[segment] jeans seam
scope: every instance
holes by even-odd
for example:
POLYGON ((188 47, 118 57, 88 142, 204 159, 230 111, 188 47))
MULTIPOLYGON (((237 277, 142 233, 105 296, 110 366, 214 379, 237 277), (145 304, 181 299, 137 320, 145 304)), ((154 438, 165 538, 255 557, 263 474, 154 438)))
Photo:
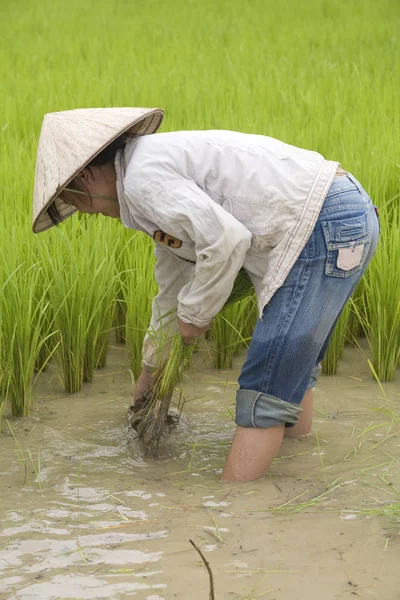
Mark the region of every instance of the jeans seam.
POLYGON ((368 202, 363 203, 349 204, 343 203, 345 204, 339 204, 334 206, 322 208, 319 215, 319 218, 324 215, 335 211, 339 213, 340 212, 349 210, 354 210, 368 207, 368 202))

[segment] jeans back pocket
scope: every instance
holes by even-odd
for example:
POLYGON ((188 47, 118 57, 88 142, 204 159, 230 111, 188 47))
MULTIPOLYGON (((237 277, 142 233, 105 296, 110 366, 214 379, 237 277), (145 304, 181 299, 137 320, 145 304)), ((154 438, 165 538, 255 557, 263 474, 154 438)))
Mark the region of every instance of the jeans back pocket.
POLYGON ((351 276, 361 270, 365 261, 369 249, 370 239, 368 217, 367 213, 357 217, 346 219, 323 221, 321 223, 327 248, 327 258, 325 268, 325 275, 346 278, 351 276))

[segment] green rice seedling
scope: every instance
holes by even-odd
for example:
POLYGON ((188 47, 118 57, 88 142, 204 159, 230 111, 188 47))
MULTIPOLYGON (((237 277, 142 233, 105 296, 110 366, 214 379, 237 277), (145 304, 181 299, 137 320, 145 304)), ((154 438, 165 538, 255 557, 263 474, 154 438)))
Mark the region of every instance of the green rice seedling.
POLYGON ((2 428, 3 418, 6 407, 6 403, 5 399, 0 399, 0 435, 2 432, 2 428))
MULTIPOLYGON (((56 338, 54 328, 53 329, 54 316, 51 305, 47 301, 47 310, 43 316, 42 325, 41 323, 42 329, 40 333, 40 338, 42 342, 36 359, 34 368, 37 373, 45 371, 54 352, 56 347, 56 338)), ((46 278, 46 271, 42 267, 42 272, 43 276, 41 281, 39 281, 35 290, 36 294, 36 302, 40 303, 43 298, 48 299, 47 286, 50 284, 46 278)))
POLYGON ((52 333, 52 324, 53 320, 50 314, 51 310, 48 304, 48 310, 45 315, 43 321, 43 329, 40 335, 40 339, 44 341, 43 342, 40 347, 34 367, 35 372, 40 373, 45 371, 49 363, 49 360, 53 353, 55 349, 54 340, 55 342, 55 336, 53 331, 52 333))
POLYGON ((2 252, 1 257, 2 263, 11 273, 0 290, 0 307, 2 334, 1 362, 2 376, 2 391, 9 401, 13 416, 29 415, 32 398, 33 377, 36 363, 42 345, 46 342, 46 338, 42 338, 43 327, 46 317, 48 306, 46 295, 47 289, 42 286, 43 270, 41 264, 29 264, 31 258, 25 247, 26 264, 22 262, 13 270, 13 263, 19 262, 20 258, 17 254, 7 260, 7 256, 2 252))
MULTIPOLYGON (((302 503, 295 504, 291 504, 295 500, 301 496, 309 492, 311 490, 307 490, 279 507, 267 509, 274 513, 279 511, 283 511, 291 513, 297 513, 312 507, 317 506, 323 501, 327 499, 330 493, 334 490, 342 486, 344 482, 340 482, 340 477, 333 482, 327 486, 326 491, 311 499, 306 502, 302 503)), ((256 512, 262 512, 261 510, 256 512)))
POLYGON ((129 230, 119 227, 119 231, 114 236, 114 240, 116 241, 115 252, 116 271, 117 275, 115 299, 115 310, 113 324, 115 334, 116 342, 122 344, 126 344, 126 318, 127 308, 125 296, 127 277, 129 272, 128 268, 131 266, 130 261, 131 257, 128 253, 132 251, 133 244, 132 239, 133 235, 137 235, 129 230))
POLYGON ((386 500, 388 501, 382 501, 378 504, 372 507, 359 507, 351 511, 352 512, 367 516, 388 517, 397 521, 397 523, 400 518, 400 501, 386 500))
MULTIPOLYGON (((117 224, 109 220, 102 224, 102 243, 94 245, 99 254, 96 258, 97 264, 91 278, 90 290, 93 304, 91 325, 87 340, 84 371, 84 381, 92 381, 94 369, 105 367, 106 363, 110 332, 112 328, 115 309, 115 302, 118 280, 116 268, 116 258, 117 246, 112 241, 115 236, 115 228, 117 224)), ((96 231, 92 230, 91 235, 96 235, 96 231)))
POLYGON ((372 357, 372 363, 378 378, 382 381, 389 381, 393 380, 400 361, 400 245, 400 205, 390 211, 386 208, 381 211, 381 239, 374 258, 369 268, 369 275, 366 279, 363 311, 365 315, 365 326, 372 357))
POLYGON ((24 480, 23 484, 24 486, 26 483, 31 484, 29 476, 29 472, 26 458, 22 447, 18 440, 12 427, 9 421, 6 420, 9 430, 15 442, 16 446, 14 452, 18 460, 24 471, 24 480))
POLYGON ((115 305, 115 310, 113 322, 113 326, 115 333, 116 342, 120 344, 126 344, 126 303, 124 299, 123 289, 125 282, 121 282, 122 274, 119 274, 119 283, 116 294, 115 305))
POLYGON ((58 346, 54 356, 57 364, 61 381, 66 392, 75 393, 81 389, 84 378, 91 380, 94 369, 98 362, 99 339, 106 329, 111 327, 111 305, 113 300, 115 277, 113 260, 105 239, 98 240, 96 231, 85 220, 73 219, 68 226, 54 233, 50 244, 43 245, 41 249, 49 280, 49 297, 54 315, 54 326, 57 331, 58 346))
POLYGON ((213 341, 211 354, 213 367, 220 369, 230 368, 232 365, 233 357, 238 354, 243 347, 248 345, 248 342, 253 332, 258 315, 258 308, 253 286, 245 270, 241 269, 236 278, 232 292, 220 314, 214 319, 211 330, 211 334, 207 338, 213 341))
POLYGON ((322 372, 327 375, 332 375, 337 373, 338 363, 343 355, 345 343, 345 335, 350 313, 350 307, 347 303, 338 321, 331 338, 324 358, 322 362, 322 372))
MULTIPOLYGON (((109 335, 111 330, 115 307, 115 298, 114 293, 115 285, 115 275, 110 269, 111 280, 107 280, 104 273, 95 272, 101 282, 98 286, 98 280, 94 281, 91 287, 95 292, 93 311, 90 326, 87 332, 87 337, 84 361, 84 381, 89 382, 93 381, 93 373, 96 368, 103 368, 106 364, 109 335), (99 293, 104 292, 102 298, 101 303, 99 303, 99 293)), ((107 264, 104 262, 97 267, 101 269, 107 264)))
MULTIPOLYGON (((84 362, 86 343, 87 319, 81 308, 85 292, 84 285, 79 285, 84 279, 81 273, 81 269, 74 245, 64 230, 52 232, 51 244, 41 246, 41 250, 50 283, 49 292, 49 299, 54 315, 54 326, 56 330, 57 346, 55 357, 61 383, 65 391, 72 393, 78 392, 82 387, 84 362)), ((79 226, 74 222, 75 227, 79 226)))
POLYGON ((212 326, 212 363, 215 368, 220 369, 226 369, 231 368, 234 356, 238 353, 243 346, 247 346, 249 340, 243 337, 242 330, 248 331, 248 322, 253 316, 249 308, 249 301, 245 299, 232 304, 223 310, 214 320, 212 326))
POLYGON ((123 288, 126 306, 126 342, 130 353, 131 369, 136 379, 139 375, 141 370, 141 356, 143 341, 150 321, 152 308, 152 298, 156 295, 157 288, 153 273, 155 260, 153 255, 154 249, 150 238, 140 233, 136 233, 130 240, 124 250, 125 264, 123 288))
MULTIPOLYGON (((374 367, 372 362, 368 358, 368 364, 372 374, 378 385, 382 394, 385 404, 384 409, 381 408, 376 410, 384 413, 389 416, 391 420, 391 424, 395 423, 397 424, 400 418, 400 414, 395 410, 392 403, 387 396, 383 387, 380 379, 374 367)), ((384 439, 387 439, 391 425, 390 427, 384 439)))
MULTIPOLYGON (((106 246, 104 249, 104 259, 98 265, 92 276, 92 280, 88 290, 91 294, 91 298, 92 302, 90 328, 88 329, 84 364, 84 380, 88 382, 92 381, 95 368, 104 367, 106 363, 109 336, 112 326, 115 308, 115 294, 117 277, 115 271, 115 265, 112 254, 106 246)), ((84 300, 88 302, 88 292, 84 300)))
POLYGON ((100 331, 97 341, 97 345, 95 355, 97 358, 95 365, 95 369, 102 369, 106 367, 107 361, 107 356, 109 345, 109 336, 110 332, 114 329, 112 325, 114 320, 115 312, 115 300, 114 298, 111 305, 110 303, 110 310, 109 314, 105 313, 104 315, 104 319, 107 323, 111 323, 111 326, 107 329, 100 331))
MULTIPOLYGON (((242 319, 240 326, 241 335, 244 340, 250 340, 254 332, 254 329, 259 316, 258 304, 256 295, 253 293, 243 300, 241 301, 245 304, 246 310, 246 318, 242 319)), ((248 347, 248 341, 238 344, 236 354, 239 354, 244 347, 248 347)))
POLYGON ((363 328, 363 322, 365 322, 362 312, 363 302, 363 298, 365 287, 365 275, 361 280, 349 302, 349 314, 345 334, 345 345, 356 346, 358 345, 358 338, 365 336, 365 332, 363 328))
POLYGON ((214 319, 211 330, 212 350, 212 363, 214 368, 221 369, 229 369, 232 365, 233 359, 237 345, 243 341, 238 330, 232 323, 238 324, 236 318, 236 305, 232 306, 224 310, 214 319))
POLYGON ((243 300, 254 294, 254 288, 249 277, 244 269, 241 269, 236 277, 232 291, 229 297, 224 306, 224 309, 241 300, 243 300))
MULTIPOLYGON (((400 75, 400 49, 398 43, 398 5, 391 0, 365 0, 362 11, 357 1, 346 5, 347 20, 333 7, 315 0, 304 3, 289 0, 283 5, 269 0, 245 3, 229 0, 204 5, 180 1, 156 5, 165 36, 172 42, 159 48, 159 32, 151 27, 153 15, 145 2, 132 11, 126 2, 101 3, 101 10, 96 12, 96 2, 71 0, 62 15, 64 28, 57 27, 62 9, 49 0, 34 3, 22 0, 18 4, 5 2, 0 23, 0 55, 4 69, 3 86, 9 91, 2 100, 0 135, 3 159, 0 164, 0 248, 9 253, 18 253, 25 239, 31 239, 29 202, 32 195, 32 177, 38 136, 43 113, 82 106, 129 106, 134 100, 138 106, 157 105, 168 108, 162 130, 224 128, 268 135, 298 146, 314 149, 354 173, 380 208, 382 215, 382 245, 365 280, 369 284, 359 308, 373 355, 373 361, 382 379, 393 377, 394 364, 399 365, 395 308, 398 296, 396 279, 398 231, 394 214, 398 195, 398 162, 400 139, 397 132, 400 100, 396 83, 400 75), (240 17, 221 33, 221 14, 240 9, 240 17), (78 52, 82 42, 79 32, 90 27, 99 34, 84 39, 85 53, 78 52), (102 55, 101 77, 89 78, 85 74, 99 71, 98 56, 102 55), (80 59, 71 73, 69 66, 77 52, 80 59), (4 232, 16 231, 12 245, 4 232), (18 38, 9 23, 18 23, 18 38), (108 51, 103 54, 104 36, 108 39, 108 51), (127 84, 126 72, 136 74, 127 84), (354 36, 355 22, 362 35, 354 36), (46 36, 39 35, 45 22, 46 36), (71 42, 69 31, 78 32, 71 42), (316 43, 316 31, 324 43, 316 43), (336 42, 339 27, 342 43, 336 42), (39 63, 49 68, 36 69, 39 63)), ((126 231, 120 226, 108 234, 102 218, 97 219, 93 241, 103 240, 104 231, 108 242, 119 247, 126 231)), ((118 292, 116 332, 124 336, 125 280, 123 296, 118 292)), ((53 248, 54 257, 66 247, 58 235, 48 232, 38 237, 53 248)), ((74 286, 67 256, 64 261, 57 259, 74 286)), ((70 317, 75 335, 80 336, 77 313, 70 317)), ((59 229, 77 235, 69 225, 63 224, 59 229)), ((3 265, 0 281, 12 272, 3 265)), ((81 245, 81 258, 93 248, 81 245)), ((147 325, 139 324, 141 338, 147 325)), ((35 252, 29 264, 37 262, 38 257, 35 252)))
POLYGON ((29 461, 17 437, 13 428, 8 420, 6 419, 7 425, 16 445, 14 452, 18 460, 24 471, 24 481, 23 486, 27 483, 31 486, 31 481, 29 475, 30 470, 34 473, 36 477, 36 481, 41 492, 42 492, 41 479, 41 469, 40 450, 38 450, 37 455, 37 459, 35 460, 29 448, 26 448, 26 452, 29 458, 29 461))

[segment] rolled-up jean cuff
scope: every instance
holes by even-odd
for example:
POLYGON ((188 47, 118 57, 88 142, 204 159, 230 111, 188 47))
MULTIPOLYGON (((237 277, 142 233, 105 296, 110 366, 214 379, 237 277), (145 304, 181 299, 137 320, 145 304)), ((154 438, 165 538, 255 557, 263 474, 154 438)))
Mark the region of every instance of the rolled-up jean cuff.
POLYGON ((298 421, 299 416, 303 409, 299 405, 290 403, 270 395, 251 390, 239 389, 236 395, 236 416, 235 420, 236 424, 242 427, 248 427, 267 428, 283 424, 290 427, 295 425, 298 421))
POLYGON ((318 363, 313 367, 309 382, 307 386, 307 390, 312 389, 316 386, 317 382, 317 381, 322 370, 321 363, 318 363))

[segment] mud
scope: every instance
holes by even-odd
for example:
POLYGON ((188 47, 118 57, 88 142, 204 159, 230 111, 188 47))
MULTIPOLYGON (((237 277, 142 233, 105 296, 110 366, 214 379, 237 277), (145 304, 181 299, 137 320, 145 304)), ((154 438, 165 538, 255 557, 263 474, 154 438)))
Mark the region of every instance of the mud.
MULTIPOLYGON (((247 600, 264 597, 274 600, 363 598, 385 600, 400 598, 398 566, 400 557, 399 521, 389 514, 400 497, 400 437, 378 385, 371 379, 366 358, 359 350, 347 349, 338 377, 322 377, 315 392, 314 434, 306 440, 285 439, 280 453, 265 479, 238 486, 219 483, 219 476, 234 428, 233 417, 236 380, 243 356, 228 373, 209 369, 205 353, 199 352, 184 382, 185 418, 163 443, 160 461, 147 460, 134 433, 128 430, 126 411, 131 399, 127 354, 122 348, 112 348, 106 369, 96 372, 94 382, 74 397, 62 393, 53 367, 41 376, 35 388, 35 408, 30 418, 9 420, 15 439, 3 420, 0 474, 0 598, 18 600, 133 598, 148 600, 178 599, 208 600, 208 573, 188 539, 192 539, 203 551, 214 573, 216 599, 247 600), (385 516, 364 513, 369 511, 387 511, 385 516)), ((393 409, 400 411, 399 376, 397 382, 383 386, 393 409)))

